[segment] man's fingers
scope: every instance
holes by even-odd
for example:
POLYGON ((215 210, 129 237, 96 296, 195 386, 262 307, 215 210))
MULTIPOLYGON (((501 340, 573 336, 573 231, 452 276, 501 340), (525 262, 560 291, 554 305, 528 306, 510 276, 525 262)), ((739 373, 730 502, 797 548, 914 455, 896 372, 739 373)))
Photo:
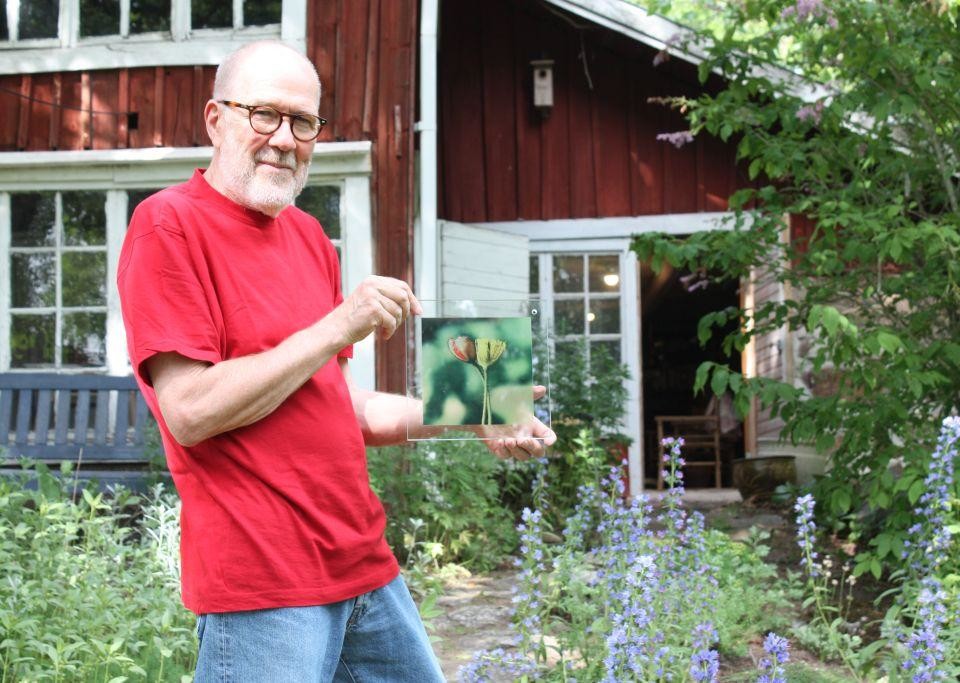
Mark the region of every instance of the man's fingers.
POLYGON ((544 385, 533 385, 533 396, 534 400, 538 400, 546 395, 547 389, 544 385))

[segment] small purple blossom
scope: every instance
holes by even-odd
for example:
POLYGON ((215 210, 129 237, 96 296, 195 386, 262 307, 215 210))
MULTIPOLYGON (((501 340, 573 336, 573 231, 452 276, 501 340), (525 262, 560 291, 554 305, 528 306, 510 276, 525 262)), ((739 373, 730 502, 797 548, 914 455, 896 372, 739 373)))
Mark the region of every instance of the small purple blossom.
POLYGON ((718 680, 719 668, 719 658, 718 653, 714 650, 703 650, 695 653, 691 658, 691 665, 689 671, 691 677, 694 681, 712 683, 718 680))
POLYGON ((911 680, 915 683, 924 683, 948 680, 946 672, 939 666, 945 659, 944 646, 940 639, 942 627, 947 621, 946 601, 948 597, 937 578, 927 577, 922 581, 920 594, 917 599, 918 609, 916 626, 905 642, 909 654, 900 666, 903 672, 911 675, 911 680))
POLYGON ((692 132, 688 130, 657 134, 656 139, 659 141, 666 141, 678 148, 682 147, 686 144, 693 142, 694 138, 692 132))
POLYGON ((797 542, 803 553, 802 564, 810 578, 818 577, 819 571, 816 561, 818 555, 814 548, 814 543, 816 531, 816 526, 813 520, 815 502, 811 493, 797 498, 794 509, 797 513, 796 521, 797 527, 797 542))
POLYGON ((789 643, 787 639, 770 632, 766 637, 763 644, 764 651, 768 656, 762 658, 759 664, 759 674, 755 683, 787 683, 785 671, 781 665, 789 661, 789 643))
POLYGON ((820 100, 813 104, 808 104, 799 108, 796 113, 796 118, 801 122, 806 123, 811 122, 815 125, 818 125, 821 121, 824 104, 822 100, 820 100))
POLYGON ((811 19, 823 18, 830 28, 835 29, 838 27, 837 19, 831 10, 825 6, 823 0, 796 0, 794 4, 787 7, 782 10, 780 15, 781 19, 789 19, 795 17, 798 22, 802 22, 811 19))

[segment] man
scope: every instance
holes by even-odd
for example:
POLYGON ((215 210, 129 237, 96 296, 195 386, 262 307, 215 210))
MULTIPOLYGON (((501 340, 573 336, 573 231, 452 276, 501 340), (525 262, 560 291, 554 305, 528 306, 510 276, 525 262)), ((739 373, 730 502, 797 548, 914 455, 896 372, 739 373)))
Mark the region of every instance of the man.
MULTIPOLYGON (((363 446, 402 442, 408 415, 421 405, 405 397, 360 390, 351 382, 347 364, 353 344, 376 331, 389 338, 420 306, 406 282, 371 276, 344 300, 335 250, 314 219, 290 205, 304 185, 314 144, 322 126, 319 112, 320 84, 311 62, 281 43, 261 42, 241 48, 222 63, 203 116, 215 151, 208 169, 142 202, 134 214, 120 258, 118 278, 130 355, 137 379, 160 426, 169 466, 182 500, 182 589, 185 606, 198 614, 199 655, 196 681, 429 681, 443 680, 419 617, 384 538, 384 510, 369 487, 363 446)), ((556 436, 541 425, 536 438, 508 439, 491 445, 498 456, 538 457, 556 436)))

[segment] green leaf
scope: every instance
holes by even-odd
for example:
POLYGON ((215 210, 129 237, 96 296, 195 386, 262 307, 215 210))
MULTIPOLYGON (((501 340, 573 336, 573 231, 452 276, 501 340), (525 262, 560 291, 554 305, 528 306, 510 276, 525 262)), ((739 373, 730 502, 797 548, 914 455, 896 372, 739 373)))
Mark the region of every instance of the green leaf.
POLYGON ((848 490, 844 488, 836 488, 831 496, 830 503, 832 511, 836 514, 842 514, 846 512, 850 509, 852 503, 851 496, 848 490))
POLYGON ((870 570, 874 577, 879 580, 881 576, 882 572, 882 566, 879 560, 875 557, 870 560, 870 570))
POLYGON ((728 380, 729 372, 727 368, 722 366, 716 365, 711 380, 711 389, 715 395, 720 396, 725 392, 728 385, 728 380))
POLYGON ((705 387, 712 363, 708 361, 705 361, 698 366, 695 376, 694 389, 693 387, 694 393, 699 393, 705 387))
POLYGON ((894 353, 903 347, 902 342, 899 337, 891 333, 884 331, 879 331, 877 335, 877 339, 880 346, 889 353, 894 353))
POLYGON ((908 499, 911 505, 915 504, 923 494, 925 487, 925 481, 917 479, 910 487, 908 491, 908 499))

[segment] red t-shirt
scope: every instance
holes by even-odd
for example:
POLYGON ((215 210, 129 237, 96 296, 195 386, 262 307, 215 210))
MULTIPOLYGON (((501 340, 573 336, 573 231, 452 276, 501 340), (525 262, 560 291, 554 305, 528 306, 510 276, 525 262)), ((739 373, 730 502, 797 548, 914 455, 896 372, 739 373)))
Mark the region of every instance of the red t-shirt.
MULTIPOLYGON (((254 424, 224 433, 189 448, 181 446, 171 436, 158 409, 156 395, 146 374, 145 361, 156 353, 174 351, 188 358, 214 363, 264 351, 327 315, 342 299, 337 252, 315 219, 291 206, 275 219, 240 206, 212 189, 198 170, 188 183, 164 190, 142 202, 134 213, 120 257, 118 279, 129 352, 138 383, 160 426, 168 464, 182 501, 181 529, 182 593, 185 606, 198 614, 288 606, 316 605, 340 601, 383 586, 397 575, 399 567, 384 539, 385 517, 382 506, 369 486, 363 438, 337 358, 332 359, 272 413, 254 424)), ((338 357, 349 357, 353 350, 347 347, 338 357)))

